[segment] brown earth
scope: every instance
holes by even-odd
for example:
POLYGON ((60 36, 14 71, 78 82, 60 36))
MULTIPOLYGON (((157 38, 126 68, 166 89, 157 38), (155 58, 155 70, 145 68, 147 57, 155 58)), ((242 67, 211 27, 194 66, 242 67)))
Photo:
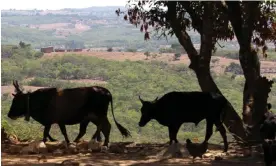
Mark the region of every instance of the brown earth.
MULTIPOLYGON (((1 164, 8 166, 8 165, 13 166, 18 165, 22 166, 33 165, 59 165, 65 160, 73 160, 77 162, 81 165, 89 164, 95 166, 133 166, 144 166, 165 165, 169 166, 178 165, 189 165, 193 166, 200 165, 209 165, 226 166, 235 165, 244 166, 242 165, 259 166, 264 165, 262 160, 263 160, 261 155, 256 155, 253 157, 242 157, 242 150, 230 145, 229 153, 222 153, 222 147, 217 145, 209 145, 209 151, 205 154, 204 154, 202 159, 196 157, 194 165, 192 159, 183 145, 179 146, 181 152, 181 156, 171 156, 175 152, 172 147, 169 147, 168 144, 137 144, 130 142, 129 143, 123 142, 111 143, 109 151, 99 152, 93 152, 86 150, 81 151, 83 152, 67 153, 69 152, 57 155, 56 150, 61 148, 61 144, 49 143, 45 143, 48 149, 48 153, 40 154, 21 154, 14 149, 21 149, 28 144, 19 143, 15 144, 2 144, 1 147, 2 151, 1 156, 2 157, 1 164), (120 151, 116 150, 114 149, 120 149, 120 151)), ((66 151, 66 147, 63 150, 66 151)))

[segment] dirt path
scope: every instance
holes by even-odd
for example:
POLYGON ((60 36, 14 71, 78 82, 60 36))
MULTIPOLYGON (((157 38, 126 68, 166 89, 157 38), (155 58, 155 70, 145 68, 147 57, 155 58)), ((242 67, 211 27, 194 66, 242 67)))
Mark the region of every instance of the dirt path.
MULTIPOLYGON (((170 154, 172 154, 170 148, 167 144, 136 144, 132 146, 128 146, 131 144, 121 143, 113 143, 108 152, 85 152, 73 154, 68 154, 56 155, 48 151, 48 153, 44 155, 40 154, 34 154, 30 155, 16 153, 12 153, 8 150, 12 147, 21 146, 23 145, 2 145, 1 162, 2 165, 12 166, 43 165, 47 166, 54 165, 59 165, 65 160, 73 160, 79 163, 80 166, 88 165, 103 166, 152 166, 165 165, 169 166, 178 165, 190 165, 197 166, 209 165, 226 166, 235 165, 244 166, 248 165, 253 166, 260 166, 264 165, 261 157, 250 157, 246 158, 240 157, 240 151, 236 149, 230 148, 229 153, 222 155, 222 146, 213 145, 209 146, 210 151, 203 156, 203 159, 197 158, 193 164, 192 159, 184 148, 184 145, 180 145, 182 157, 171 157, 170 154), (114 147, 121 147, 123 150, 123 152, 114 152, 114 147), (221 156, 222 160, 216 161, 214 156, 221 156), (39 160, 42 155, 45 161, 39 160)), ((47 145, 47 147, 51 145, 47 145)))

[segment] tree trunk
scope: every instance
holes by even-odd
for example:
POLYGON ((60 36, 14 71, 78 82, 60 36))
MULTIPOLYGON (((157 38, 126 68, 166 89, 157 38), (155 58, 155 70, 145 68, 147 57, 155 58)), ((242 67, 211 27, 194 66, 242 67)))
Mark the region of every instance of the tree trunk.
POLYGON ((272 85, 273 81, 269 81, 266 77, 260 77, 260 66, 258 57, 256 52, 250 48, 251 51, 245 52, 240 51, 240 62, 244 71, 245 81, 243 96, 243 117, 244 123, 251 127, 247 140, 251 144, 260 143, 261 139, 260 130, 259 131, 260 125, 260 121, 264 114, 267 110, 267 103, 268 95, 271 90, 272 85))
POLYGON ((258 56, 256 52, 252 49, 251 45, 251 41, 253 33, 253 25, 255 21, 256 16, 258 13, 258 6, 260 2, 243 2, 244 9, 241 9, 240 2, 234 2, 226 1, 227 7, 228 16, 240 46, 239 57, 242 68, 244 73, 245 81, 244 89, 243 94, 243 122, 249 126, 253 126, 250 131, 246 141, 258 143, 261 140, 259 131, 260 123, 259 123, 266 109, 268 94, 271 91, 272 81, 268 81, 265 77, 260 77, 260 64, 258 56), (243 19, 242 17, 242 10, 246 13, 243 19))
MULTIPOLYGON (((183 46, 186 51, 191 62, 189 66, 195 72, 200 86, 202 91, 209 92, 217 92, 222 94, 218 88, 211 75, 210 68, 210 62, 212 54, 212 49, 215 43, 212 41, 213 36, 212 17, 210 13, 212 12, 212 4, 207 2, 204 8, 204 15, 203 22, 204 26, 201 35, 201 46, 199 55, 194 47, 192 42, 189 36, 186 31, 181 29, 180 22, 181 21, 177 20, 175 11, 176 2, 168 1, 168 18, 170 22, 172 28, 181 45, 183 46)), ((243 124, 241 119, 232 106, 230 102, 228 102, 229 107, 227 109, 226 117, 224 123, 228 129, 233 135, 236 140, 244 140, 246 136, 244 131, 243 124)))
POLYGON ((226 2, 228 9, 228 13, 230 21, 232 25, 238 41, 240 46, 239 58, 244 73, 245 79, 245 83, 243 95, 243 119, 245 124, 252 126, 248 136, 247 140, 252 143, 257 143, 261 141, 259 129, 260 125, 260 121, 263 116, 265 111, 267 111, 266 107, 268 95, 271 90, 272 85, 273 81, 269 81, 264 77, 260 77, 260 63, 256 52, 252 49, 251 45, 251 41, 253 32, 253 26, 256 16, 258 13, 258 6, 260 2, 243 2, 245 7, 244 10, 246 13, 245 17, 242 20, 241 15, 241 8, 238 2, 226 2))

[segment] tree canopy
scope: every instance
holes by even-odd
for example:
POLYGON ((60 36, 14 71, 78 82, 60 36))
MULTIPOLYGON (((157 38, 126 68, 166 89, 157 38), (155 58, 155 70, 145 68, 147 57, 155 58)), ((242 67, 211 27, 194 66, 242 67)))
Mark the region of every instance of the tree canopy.
MULTIPOLYGON (((181 29, 185 31, 196 30, 199 34, 203 35, 204 15, 204 10, 209 10, 211 14, 207 17, 212 17, 212 28, 215 35, 212 39, 212 46, 219 40, 234 40, 234 28, 241 32, 240 28, 248 26, 248 30, 247 33, 252 33, 252 41, 256 46, 261 47, 264 53, 268 48, 265 41, 272 42, 276 45, 276 16, 275 1, 263 1, 250 2, 242 1, 230 2, 218 1, 210 3, 195 1, 192 2, 188 1, 157 1, 150 0, 146 1, 140 1, 136 3, 129 1, 127 5, 127 12, 123 18, 136 26, 140 26, 140 30, 145 33, 144 39, 146 40, 150 39, 150 33, 153 33, 148 29, 150 27, 161 36, 168 37, 166 36, 175 34, 170 21, 171 15, 176 15, 176 18, 180 25, 181 29), (235 20, 232 24, 230 24, 229 20, 235 20), (235 15, 229 15, 230 12, 235 15)), ((119 8, 116 12, 118 15, 122 13, 119 8)))

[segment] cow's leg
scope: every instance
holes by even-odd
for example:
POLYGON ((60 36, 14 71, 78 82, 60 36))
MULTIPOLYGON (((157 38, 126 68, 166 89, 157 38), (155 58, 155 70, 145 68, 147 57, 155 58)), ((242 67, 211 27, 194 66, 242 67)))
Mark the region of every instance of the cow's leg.
POLYGON ((171 145, 174 140, 176 144, 177 142, 178 144, 177 135, 178 131, 181 125, 177 125, 173 126, 169 126, 169 131, 170 145, 171 145))
POLYGON ((97 125, 97 129, 92 138, 92 139, 96 140, 95 139, 99 142, 102 142, 101 134, 100 133, 101 131, 97 125))
POLYGON ((85 135, 87 128, 87 127, 89 123, 89 121, 87 120, 80 123, 79 133, 77 137, 75 138, 74 142, 79 142, 80 139, 85 135))
POLYGON ((51 142, 56 142, 57 140, 52 137, 51 137, 50 133, 51 125, 48 133, 48 137, 51 142))
POLYGON ((227 152, 228 148, 228 144, 227 139, 226 130, 222 123, 220 122, 219 122, 215 123, 215 124, 221 135, 223 139, 224 143, 224 152, 227 152))
POLYGON ((107 146, 108 147, 109 142, 109 138, 111 129, 111 125, 107 118, 108 117, 104 117, 101 122, 99 129, 99 133, 101 128, 102 133, 103 132, 105 139, 103 146, 107 146))
POLYGON ((51 125, 45 125, 43 135, 43 142, 46 142, 47 140, 48 135, 49 137, 50 128, 51 130, 51 125))
POLYGON ((48 137, 51 142, 56 142, 58 140, 53 138, 53 136, 52 138, 50 134, 48 134, 48 137))
POLYGON ((70 142, 67 135, 66 126, 63 124, 58 124, 62 133, 65 138, 66 143, 69 144, 70 142))
POLYGON ((102 120, 98 119, 96 120, 90 121, 97 126, 97 129, 92 137, 93 140, 97 140, 98 142, 102 142, 101 133, 100 135, 101 129, 101 125, 100 121, 102 120))
POLYGON ((213 133, 213 122, 209 120, 210 121, 206 120, 206 124, 207 122, 206 127, 206 133, 204 142, 208 142, 208 140, 209 140, 213 133))

